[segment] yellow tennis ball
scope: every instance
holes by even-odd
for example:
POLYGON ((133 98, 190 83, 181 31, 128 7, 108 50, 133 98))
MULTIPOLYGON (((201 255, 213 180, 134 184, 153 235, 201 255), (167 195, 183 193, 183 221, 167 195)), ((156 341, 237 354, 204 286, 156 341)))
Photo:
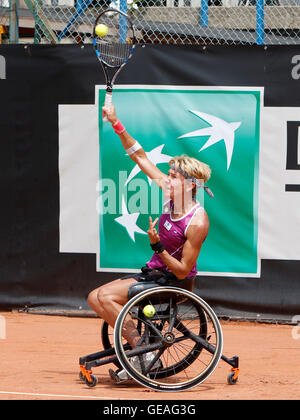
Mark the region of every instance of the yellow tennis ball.
POLYGON ((156 312, 154 307, 151 305, 146 305, 143 309, 143 311, 144 315, 148 317, 152 317, 154 316, 156 312))
POLYGON ((99 36, 103 37, 107 35, 108 31, 108 27, 104 24, 98 24, 95 29, 95 33, 99 36))

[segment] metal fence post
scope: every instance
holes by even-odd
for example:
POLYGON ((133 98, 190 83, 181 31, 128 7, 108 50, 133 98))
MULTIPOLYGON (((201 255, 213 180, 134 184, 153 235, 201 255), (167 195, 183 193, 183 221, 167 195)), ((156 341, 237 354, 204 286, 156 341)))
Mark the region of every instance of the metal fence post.
MULTIPOLYGON (((126 42, 127 32, 127 23, 125 18, 121 15, 120 18, 120 30, 119 28, 120 34, 120 41, 121 43, 125 43, 126 42)), ((126 14, 127 14, 127 0, 120 0, 120 11, 126 14)))
POLYGON ((208 26, 208 0, 201 0, 200 13, 200 22, 202 26, 208 26))
POLYGON ((256 24, 257 44, 259 45, 263 45, 264 43, 264 0, 257 0, 256 3, 256 24))
POLYGON ((10 43, 18 43, 19 39, 19 21, 18 16, 19 0, 10 0, 10 4, 9 25, 9 37, 10 43))

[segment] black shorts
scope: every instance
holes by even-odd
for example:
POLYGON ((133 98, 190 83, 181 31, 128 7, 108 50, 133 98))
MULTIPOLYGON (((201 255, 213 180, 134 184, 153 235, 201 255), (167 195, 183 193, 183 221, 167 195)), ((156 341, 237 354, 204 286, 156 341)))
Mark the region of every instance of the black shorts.
POLYGON ((151 269, 146 266, 142 268, 140 273, 134 273, 126 275, 121 277, 121 279, 127 279, 132 278, 139 282, 150 282, 155 283, 162 286, 172 286, 181 288, 186 290, 193 291, 194 281, 195 277, 187 277, 183 279, 178 279, 173 273, 161 270, 155 269, 151 269))

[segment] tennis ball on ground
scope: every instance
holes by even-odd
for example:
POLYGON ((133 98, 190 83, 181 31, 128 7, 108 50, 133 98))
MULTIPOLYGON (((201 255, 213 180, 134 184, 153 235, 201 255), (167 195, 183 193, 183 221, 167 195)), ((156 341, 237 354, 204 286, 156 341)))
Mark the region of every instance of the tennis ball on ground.
POLYGON ((154 316, 156 311, 155 312, 155 308, 151 305, 146 305, 143 309, 143 311, 144 315, 148 317, 152 317, 154 316))
POLYGON ((103 37, 107 35, 108 31, 108 27, 104 24, 98 24, 95 29, 95 34, 96 32, 97 36, 99 36, 103 37))

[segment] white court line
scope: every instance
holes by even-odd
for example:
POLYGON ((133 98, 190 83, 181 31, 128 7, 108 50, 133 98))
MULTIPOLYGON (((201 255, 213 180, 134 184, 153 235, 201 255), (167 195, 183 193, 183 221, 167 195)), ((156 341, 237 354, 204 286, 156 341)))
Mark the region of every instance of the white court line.
POLYGON ((115 400, 128 400, 124 398, 116 398, 109 396, 110 397, 92 396, 86 396, 70 395, 50 394, 32 393, 20 392, 0 391, 0 394, 15 395, 32 396, 51 397, 71 398, 93 399, 115 400))

